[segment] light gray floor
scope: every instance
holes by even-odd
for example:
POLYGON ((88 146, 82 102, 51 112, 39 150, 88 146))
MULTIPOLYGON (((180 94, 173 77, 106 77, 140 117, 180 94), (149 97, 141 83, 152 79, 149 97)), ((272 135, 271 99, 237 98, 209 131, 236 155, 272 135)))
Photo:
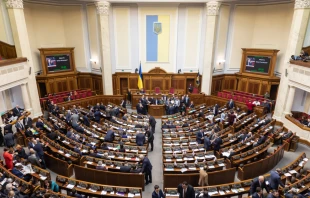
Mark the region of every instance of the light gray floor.
MULTIPOLYGON (((161 144, 162 146, 161 124, 161 119, 156 119, 157 124, 156 125, 154 144, 154 151, 148 153, 148 156, 153 166, 152 175, 152 184, 150 184, 145 187, 145 191, 142 194, 144 198, 150 198, 152 193, 154 189, 154 185, 159 185, 161 189, 163 186, 163 170, 162 151, 161 144)), ((275 168, 277 167, 281 168, 287 165, 297 158, 297 156, 303 152, 305 152, 308 158, 310 157, 310 149, 306 145, 300 144, 299 143, 297 151, 295 152, 285 152, 283 159, 279 162, 275 168)), ((55 181, 57 174, 51 171, 51 178, 55 181)), ((308 169, 310 169, 310 161, 304 166, 308 169)), ((0 148, 1 156, 2 156, 3 151, 3 147, 0 148)), ((271 147, 269 151, 271 152, 275 147, 271 147)), ((239 181, 236 176, 234 181, 239 181)), ((26 148, 25 148, 27 153, 28 153, 28 149, 26 148)), ((127 111, 131 112, 131 108, 127 111)), ((73 177, 71 178, 74 178, 74 174, 73 177)))

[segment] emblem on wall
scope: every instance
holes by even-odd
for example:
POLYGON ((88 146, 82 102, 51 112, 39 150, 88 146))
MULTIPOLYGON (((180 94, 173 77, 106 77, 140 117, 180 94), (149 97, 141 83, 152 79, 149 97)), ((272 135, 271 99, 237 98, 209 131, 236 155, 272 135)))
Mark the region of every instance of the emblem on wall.
POLYGON ((160 22, 154 22, 153 25, 153 32, 156 34, 160 34, 162 31, 162 23, 160 22))

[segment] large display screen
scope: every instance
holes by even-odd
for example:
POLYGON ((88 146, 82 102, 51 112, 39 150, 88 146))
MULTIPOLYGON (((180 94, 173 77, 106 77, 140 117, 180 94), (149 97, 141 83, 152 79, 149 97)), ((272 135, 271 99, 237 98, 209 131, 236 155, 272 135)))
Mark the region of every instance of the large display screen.
POLYGON ((48 72, 58 72, 71 70, 70 57, 70 55, 68 54, 62 54, 60 55, 52 55, 46 56, 46 60, 47 64, 48 72))
POLYGON ((267 73, 265 74, 268 74, 269 70, 270 63, 271 57, 255 56, 247 56, 246 61, 246 72, 267 73))

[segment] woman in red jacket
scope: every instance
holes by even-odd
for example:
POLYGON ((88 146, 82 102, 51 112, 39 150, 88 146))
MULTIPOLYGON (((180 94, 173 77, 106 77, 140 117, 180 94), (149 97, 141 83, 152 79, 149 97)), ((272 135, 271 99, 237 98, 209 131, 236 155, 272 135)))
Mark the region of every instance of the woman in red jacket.
POLYGON ((12 170, 14 166, 13 165, 13 151, 9 150, 6 148, 4 148, 4 152, 3 155, 7 169, 12 170))

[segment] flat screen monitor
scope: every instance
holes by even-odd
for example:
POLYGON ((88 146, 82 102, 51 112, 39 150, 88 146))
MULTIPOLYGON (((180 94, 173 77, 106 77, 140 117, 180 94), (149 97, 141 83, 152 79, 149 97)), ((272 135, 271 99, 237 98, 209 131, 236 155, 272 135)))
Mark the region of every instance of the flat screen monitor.
POLYGON ((59 72, 72 70, 71 69, 70 55, 68 54, 58 54, 56 55, 49 55, 45 57, 46 59, 46 63, 48 71, 49 72, 59 72))
POLYGON ((262 73, 267 74, 269 73, 269 69, 270 65, 271 57, 259 56, 247 56, 246 59, 246 67, 245 71, 248 72, 262 73))

